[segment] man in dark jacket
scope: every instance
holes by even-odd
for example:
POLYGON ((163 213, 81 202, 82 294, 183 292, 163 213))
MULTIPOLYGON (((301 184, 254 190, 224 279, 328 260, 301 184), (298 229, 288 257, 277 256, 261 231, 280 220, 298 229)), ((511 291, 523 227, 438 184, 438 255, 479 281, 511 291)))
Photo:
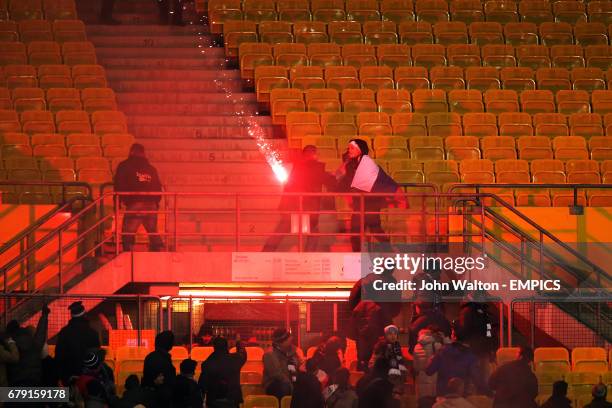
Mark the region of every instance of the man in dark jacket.
POLYGON ((572 408, 572 401, 567 397, 568 387, 568 382, 562 381, 557 381, 553 384, 552 393, 551 397, 540 407, 542 408, 572 408))
POLYGON ((606 400, 607 390, 607 386, 602 383, 593 386, 592 393, 593 398, 591 402, 583 407, 585 408, 611 408, 612 404, 606 400))
POLYGON ((449 393, 448 387, 449 381, 453 378, 458 378, 462 380, 466 386, 466 393, 471 389, 475 389, 476 394, 487 394, 487 387, 480 374, 478 360, 476 356, 465 342, 461 327, 457 324, 452 331, 453 342, 444 346, 431 358, 429 363, 425 370, 425 374, 429 376, 437 374, 436 392, 438 396, 444 396, 449 393))
MULTIPOLYGON (((325 164, 318 160, 316 146, 308 145, 303 148, 301 160, 295 163, 284 189, 284 193, 321 193, 324 186, 330 191, 335 188, 335 178, 325 171, 325 164)), ((274 232, 279 235, 270 236, 263 248, 263 252, 272 252, 276 250, 284 236, 279 234, 288 233, 292 229, 291 214, 281 214, 281 218, 274 232)), ((294 196, 286 196, 281 199, 279 210, 300 212, 300 197, 294 196)), ((318 212, 321 207, 321 197, 302 197, 301 210, 305 212, 318 212)), ((311 233, 318 233, 318 214, 307 214, 309 219, 311 233)), ((316 250, 317 238, 309 235, 306 240, 305 251, 312 251, 316 250)))
POLYGON ((285 328, 276 328, 272 335, 272 347, 264 354, 263 359, 264 370, 263 373, 263 386, 266 394, 275 396, 280 400, 285 396, 291 395, 293 391, 293 386, 297 378, 297 374, 301 365, 300 359, 296 352, 296 347, 293 345, 291 333, 285 328))
POLYGON ((60 330, 58 337, 56 348, 56 360, 60 370, 60 377, 64 385, 68 385, 70 377, 80 375, 83 362, 89 349, 100 349, 100 341, 98 333, 90 327, 90 322, 85 316, 85 308, 80 300, 71 304, 68 308, 71 314, 71 318, 67 325, 60 330))
MULTIPOLYGON (((149 236, 149 250, 154 251, 160 251, 163 247, 163 243, 157 231, 157 213, 153 213, 159 209, 160 195, 120 195, 120 201, 126 208, 123 221, 122 233, 123 247, 124 251, 131 251, 135 241, 135 234, 142 223, 149 236), (137 212, 150 212, 141 214, 137 212)), ((161 192, 162 186, 157 170, 150 164, 145 155, 144 145, 139 144, 133 144, 130 149, 129 157, 117 166, 114 179, 114 191, 120 193, 130 193, 141 192, 150 193, 161 192)))
POLYGON ((297 373, 291 401, 291 408, 323 408, 325 404, 323 397, 321 384, 316 374, 317 370, 316 362, 312 359, 306 360, 306 371, 297 373))
POLYGON ((532 348, 527 347, 522 347, 517 360, 504 364, 494 371, 489 380, 489 387, 495 393, 493 405, 494 408, 513 408, 517 407, 526 408, 534 408, 538 406, 535 400, 538 394, 538 381, 530 366, 534 356, 532 348))
POLYGON ((167 407, 170 402, 172 394, 172 390, 176 376, 176 370, 172 363, 170 351, 174 345, 174 334, 170 331, 164 331, 156 335, 155 342, 155 350, 147 355, 144 361, 142 383, 143 387, 152 388, 157 389, 158 400, 159 406, 167 407), (155 381, 158 377, 160 373, 163 374, 163 384, 156 384, 155 381))
POLYGON ((237 407, 243 402, 240 381, 240 370, 245 363, 247 358, 246 351, 241 341, 236 342, 236 353, 229 353, 227 339, 220 337, 216 337, 213 341, 214 352, 201 364, 201 374, 199 380, 199 385, 206 400, 206 406, 213 408, 219 406, 227 407, 232 406, 237 407))
POLYGON ((378 340, 384 333, 384 328, 388 325, 392 323, 394 317, 398 315, 401 310, 400 298, 397 302, 392 302, 389 298, 389 292, 385 292, 386 299, 379 299, 381 302, 376 302, 377 298, 376 295, 380 296, 380 292, 373 290, 373 281, 380 279, 388 283, 396 282, 391 271, 386 271, 380 275, 370 274, 360 279, 353 287, 350 294, 348 305, 351 311, 351 333, 350 337, 356 341, 357 351, 358 365, 357 369, 361 371, 367 371, 369 362, 373 353, 374 347, 378 340))
POLYGON ((17 362, 8 365, 8 375, 9 385, 14 386, 40 386, 42 379, 42 362, 41 353, 47 338, 49 308, 45 305, 42 309, 41 315, 34 334, 29 328, 21 327, 17 321, 11 321, 7 326, 6 334, 14 340, 18 350, 19 358, 17 362))
POLYGON ((359 399, 359 408, 399 408, 400 404, 399 400, 393 395, 394 385, 389 381, 388 374, 390 367, 388 362, 385 358, 380 358, 375 361, 371 372, 366 375, 359 380, 356 388, 359 399))
POLYGON ((203 405, 202 393, 198 384, 194 379, 197 362, 189 358, 182 361, 180 365, 180 373, 176 378, 173 388, 172 403, 172 408, 201 408, 203 405))

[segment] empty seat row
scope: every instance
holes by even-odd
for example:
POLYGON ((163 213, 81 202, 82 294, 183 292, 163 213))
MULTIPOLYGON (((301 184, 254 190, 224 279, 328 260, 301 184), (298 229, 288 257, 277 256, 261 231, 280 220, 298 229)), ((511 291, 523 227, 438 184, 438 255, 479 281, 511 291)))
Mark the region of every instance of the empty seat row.
POLYGON ((6 87, 10 88, 21 87, 39 87, 44 89, 53 88, 70 88, 74 87, 78 89, 89 88, 105 88, 107 85, 105 69, 99 65, 76 65, 72 66, 60 64, 56 64, 48 65, 44 64, 37 67, 30 65, 7 65, 0 68, 0 87, 6 87))
POLYGON ((462 22, 441 22, 433 25, 425 21, 395 23, 391 21, 370 21, 363 23, 352 21, 313 22, 263 21, 258 23, 239 21, 228 21, 224 27, 224 37, 231 37, 240 32, 242 36, 256 34, 260 42, 271 44, 290 42, 302 43, 331 42, 339 44, 357 44, 362 43, 374 45, 387 44, 402 44, 413 45, 421 43, 446 45, 463 44, 485 45, 490 44, 506 44, 515 46, 526 45, 571 45, 575 44, 583 46, 596 45, 609 45, 609 41, 611 26, 607 26, 602 23, 579 23, 575 25, 561 22, 548 22, 538 25, 526 22, 501 24, 497 23, 473 23, 469 25, 462 22))
POLYGON ((453 0, 449 2, 444 0, 388 1, 378 2, 374 0, 349 0, 345 2, 341 0, 283 1, 266 0, 260 1, 221 0, 209 2, 208 6, 209 16, 214 28, 231 19, 243 19, 253 21, 274 20, 289 21, 304 20, 333 21, 337 20, 372 21, 386 20, 398 22, 419 20, 433 23, 453 20, 466 22, 485 21, 503 23, 523 21, 535 23, 561 21, 573 24, 586 21, 608 23, 612 21, 610 17, 611 7, 607 1, 590 1, 586 7, 582 2, 566 1, 551 2, 542 0, 526 0, 518 2, 503 0, 491 0, 484 2, 477 0, 453 0))
MULTIPOLYGON (((131 134, 116 133, 102 134, 104 135, 76 133, 69 134, 41 133, 32 134, 31 136, 24 133, 7 132, 0 135, 0 144, 4 146, 9 145, 31 146, 35 149, 42 146, 51 147, 62 148, 65 153, 65 148, 70 148, 73 146, 93 146, 96 148, 103 148, 107 146, 124 146, 128 147, 134 142, 134 138, 131 134)), ((64 156, 66 153, 60 154, 48 154, 48 156, 64 156)), ((45 154, 34 154, 37 156, 42 156, 45 154)))
POLYGON ((504 68, 498 76, 488 76, 486 71, 464 71, 457 67, 435 67, 428 71, 425 67, 395 67, 365 66, 358 69, 352 66, 337 66, 331 65, 324 68, 316 66, 296 66, 289 70, 284 67, 261 65, 255 68, 253 80, 259 102, 267 102, 272 88, 295 88, 305 92, 323 92, 327 88, 339 93, 347 89, 364 89, 374 92, 386 91, 385 96, 396 95, 395 99, 405 99, 410 101, 410 93, 419 90, 438 90, 464 96, 497 91, 499 93, 499 85, 503 83, 503 89, 507 91, 505 99, 519 95, 523 98, 536 98, 555 102, 556 106, 551 105, 547 108, 557 109, 562 113, 590 112, 592 99, 589 92, 593 92, 593 97, 598 109, 608 109, 599 102, 609 99, 606 89, 574 89, 578 88, 588 88, 593 85, 606 84, 603 80, 595 77, 581 78, 577 72, 574 77, 578 86, 571 87, 569 71, 551 68, 541 69, 535 72, 527 68, 504 68), (473 86, 466 91, 466 83, 473 86))
POLYGON ((561 45, 549 47, 542 45, 530 45, 518 46, 489 44, 484 46, 461 44, 445 46, 438 44, 417 44, 410 46, 399 44, 385 44, 381 45, 320 43, 305 44, 297 43, 282 43, 272 46, 250 40, 235 43, 233 49, 228 51, 229 55, 239 56, 241 64, 251 69, 254 63, 292 67, 298 65, 324 66, 329 65, 351 65, 357 67, 372 65, 388 65, 392 67, 405 66, 422 66, 430 69, 437 66, 456 66, 466 68, 477 66, 490 67, 501 69, 507 67, 526 67, 535 70, 542 68, 564 68, 569 70, 577 68, 599 68, 605 71, 612 68, 612 46, 602 45, 595 45, 584 47, 576 45, 561 45), (254 61, 244 60, 249 54, 254 61))
MULTIPOLYGON (((515 159, 519 158, 523 160, 551 159, 564 160, 586 160, 590 159, 605 160, 612 160, 612 139, 607 137, 594 137, 587 143, 584 138, 577 136, 559 136, 552 139, 542 136, 522 136, 516 140, 512 137, 500 136, 487 136, 480 138, 473 136, 449 136, 445 138, 437 136, 414 136, 408 139, 403 137, 382 134, 373 136, 368 135, 328 136, 305 136, 300 139, 302 146, 313 145, 318 147, 321 155, 332 157, 339 157, 346 147, 351 138, 358 137, 368 141, 372 149, 371 155, 380 159, 399 158, 410 158, 421 161, 440 160, 487 159, 494 160, 515 159)), ((574 180, 569 182, 601 183, 598 176, 595 180, 591 178, 580 181, 574 180)))
MULTIPOLYGON (((86 88, 81 90, 74 88, 51 88, 44 90, 42 88, 30 87, 18 87, 11 90, 7 88, 0 88, 0 108, 9 109, 14 109, 21 112, 26 111, 38 111, 47 109, 53 112, 64 110, 85 110, 90 113, 102 110, 117 110, 115 92, 110 88, 86 88)), ((27 86, 32 77, 25 76, 17 78, 22 84, 27 86)))
POLYGON ((40 19, 44 18, 51 21, 57 20, 76 19, 77 17, 76 5, 74 0, 2 0, 0 3, 0 20, 6 20, 11 19, 17 21, 36 19, 40 19))
MULTIPOLYGON (((477 90, 453 90, 448 93, 440 89, 418 89, 410 93, 404 90, 380 90, 386 96, 397 101, 392 105, 388 104, 384 106, 377 104, 376 92, 370 89, 358 88, 347 88, 340 92, 331 88, 302 90, 293 88, 274 88, 268 91, 273 123, 285 125, 285 116, 291 111, 334 112, 375 112, 379 110, 379 106, 391 113, 403 112, 432 113, 454 112, 459 114, 487 112, 497 114, 505 112, 522 112, 534 115, 540 113, 560 113, 565 114, 593 112, 603 114, 612 113, 612 91, 595 91, 590 95, 584 91, 559 91, 557 99, 551 91, 543 90, 530 90, 519 93, 511 90, 489 90, 483 93, 477 90)), ((260 100, 265 101, 262 94, 260 100)))
MULTIPOLYGON (((455 113, 434 113, 427 115, 416 113, 399 112, 390 114, 386 112, 361 112, 356 114, 348 112, 289 112, 286 121, 287 136, 290 141, 305 136, 315 136, 319 135, 340 136, 344 134, 362 134, 366 135, 389 134, 406 137, 419 136, 438 136, 442 137, 453 136, 510 136, 515 137, 536 135, 549 137, 575 135, 589 139, 593 137, 612 136, 612 114, 608 114, 603 118, 598 114, 573 114, 568 117, 561 114, 542 114, 530 115, 526 113, 503 112, 498 115, 490 113, 469 113, 462 115, 455 113)), ((384 104, 386 100, 379 100, 378 104, 384 104)))
POLYGON ((35 66, 65 64, 70 66, 97 63, 95 51, 93 44, 87 41, 67 41, 61 44, 54 41, 33 41, 26 45, 25 43, 14 41, 0 41, 0 66, 15 64, 30 64, 35 66))
POLYGON ((45 20, 23 20, 19 22, 11 21, 0 21, 0 41, 20 41, 27 43, 34 41, 56 41, 60 43, 67 41, 86 41, 85 24, 80 20, 57 20, 52 22, 45 20))
POLYGON ((88 112, 79 110, 63 110, 59 111, 54 114, 48 111, 34 111, 31 113, 22 113, 21 118, 16 110, 12 110, 0 109, 0 132, 16 132, 37 133, 43 132, 48 133, 59 133, 63 134, 76 133, 92 133, 92 127, 94 133, 104 134, 107 133, 127 133, 127 124, 125 115, 119 111, 96 111, 90 114, 88 112), (55 128, 52 127, 54 122, 55 128))

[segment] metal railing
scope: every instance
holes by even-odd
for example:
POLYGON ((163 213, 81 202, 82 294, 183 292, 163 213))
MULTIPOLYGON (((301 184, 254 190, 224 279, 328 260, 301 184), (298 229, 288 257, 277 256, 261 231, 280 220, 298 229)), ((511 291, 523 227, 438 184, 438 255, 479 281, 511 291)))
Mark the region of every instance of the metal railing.
POLYGON ((93 191, 91 186, 89 183, 81 182, 61 182, 39 181, 13 181, 10 180, 6 181, 0 181, 0 186, 11 186, 20 188, 29 187, 55 189, 59 189, 60 191, 61 203, 65 203, 69 198, 75 196, 75 193, 67 194, 70 192, 71 188, 75 190, 77 195, 85 196, 91 201, 93 191))

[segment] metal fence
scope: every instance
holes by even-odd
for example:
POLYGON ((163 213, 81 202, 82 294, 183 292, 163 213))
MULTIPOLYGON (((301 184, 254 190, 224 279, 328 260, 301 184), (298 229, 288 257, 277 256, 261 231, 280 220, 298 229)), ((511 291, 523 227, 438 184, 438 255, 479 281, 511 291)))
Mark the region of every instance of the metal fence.
POLYGON ((568 348, 581 347, 599 347, 610 348, 612 340, 612 298, 593 298, 567 299, 547 299, 543 298, 527 299, 517 299, 511 303, 508 323, 509 345, 515 345, 525 344, 534 347, 564 346, 568 348))

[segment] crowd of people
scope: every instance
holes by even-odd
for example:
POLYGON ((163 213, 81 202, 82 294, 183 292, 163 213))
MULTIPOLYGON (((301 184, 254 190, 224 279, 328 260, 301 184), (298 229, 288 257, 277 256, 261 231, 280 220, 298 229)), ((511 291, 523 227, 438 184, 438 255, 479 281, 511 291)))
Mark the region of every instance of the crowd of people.
MULTIPOLYGON (((538 383, 531 367, 533 352, 529 347, 522 347, 516 360, 499 366, 489 375, 495 348, 488 347, 488 322, 483 331, 477 328, 485 321, 480 315, 487 313, 482 304, 468 302, 462 306, 458 320, 450 324, 441 309, 421 302, 417 303, 409 335, 409 355, 403 351, 398 326, 387 324, 375 342, 367 342, 372 347, 368 355, 361 349, 358 368, 364 373, 353 388, 350 373, 344 360, 347 346, 346 338, 335 335, 325 338, 307 360, 300 355, 291 334, 286 328, 277 328, 272 334, 272 345, 263 355, 263 376, 262 387, 265 393, 281 400, 286 396, 291 396, 291 408, 400 408, 402 400, 407 394, 406 384, 413 378, 419 408, 473 408, 469 395, 485 395, 494 398, 493 408, 522 408, 537 407, 538 383)), ((182 361, 177 374, 170 352, 175 341, 172 331, 162 331, 155 337, 155 349, 144 358, 141 378, 131 374, 125 381, 123 395, 118 394, 113 371, 105 361, 105 351, 101 347, 98 334, 91 326, 81 302, 75 302, 69 306, 71 320, 58 332, 55 358, 48 355, 47 346, 49 307, 43 307, 37 328, 23 327, 16 321, 10 321, 0 345, 0 386, 64 386, 70 389, 70 402, 63 406, 90 408, 192 408, 205 406, 215 408, 238 408, 243 401, 240 373, 248 358, 245 347, 238 337, 235 352, 230 352, 228 340, 217 335, 211 339, 213 352, 202 364, 199 378, 195 377, 197 362, 188 358, 182 361)), ((541 408, 564 408, 573 406, 567 396, 568 384, 560 381, 554 384, 552 395, 541 408)), ((608 390, 603 383, 593 386, 593 399, 588 408, 612 407, 606 400, 608 390)))

